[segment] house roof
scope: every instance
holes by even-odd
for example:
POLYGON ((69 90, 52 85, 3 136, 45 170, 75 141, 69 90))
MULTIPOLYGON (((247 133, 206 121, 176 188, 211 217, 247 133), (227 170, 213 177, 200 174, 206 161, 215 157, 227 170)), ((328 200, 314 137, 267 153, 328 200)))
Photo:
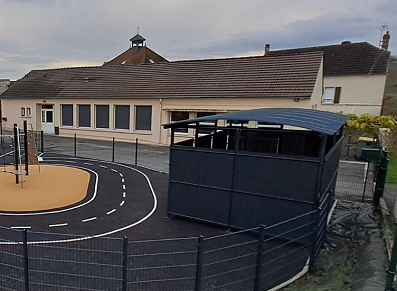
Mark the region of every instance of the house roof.
POLYGON ((362 75, 383 74, 387 74, 388 63, 390 52, 385 50, 380 49, 366 42, 354 43, 344 42, 339 45, 333 45, 303 48, 280 50, 271 50, 264 55, 268 57, 281 56, 289 56, 304 53, 320 51, 324 53, 324 75, 362 75))
POLYGON ((221 97, 258 98, 264 97, 289 98, 310 98, 312 94, 318 76, 322 61, 322 53, 314 52, 296 56, 274 57, 254 57, 175 62, 152 64, 91 67, 69 68, 46 70, 34 70, 20 80, 2 95, 2 98, 141 98, 221 97))
POLYGON ((121 54, 109 61, 103 63, 103 66, 118 65, 135 65, 147 63, 152 63, 169 62, 167 60, 149 48, 145 46, 137 47, 130 48, 121 54))
POLYGON ((199 118, 174 122, 163 125, 166 128, 174 128, 183 127, 189 124, 204 121, 224 120, 249 121, 253 121, 262 122, 270 124, 285 125, 293 126, 308 129, 317 132, 332 135, 336 133, 345 123, 350 118, 345 116, 329 112, 309 109, 287 108, 268 108, 264 109, 259 109, 235 112, 223 114, 207 116, 199 118))

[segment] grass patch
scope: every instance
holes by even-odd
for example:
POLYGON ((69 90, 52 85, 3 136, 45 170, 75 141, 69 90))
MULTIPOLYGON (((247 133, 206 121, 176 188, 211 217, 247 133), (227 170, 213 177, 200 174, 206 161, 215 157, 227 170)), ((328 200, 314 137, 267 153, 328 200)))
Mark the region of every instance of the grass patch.
POLYGON ((388 167, 386 183, 397 183, 397 154, 395 153, 389 155, 390 160, 389 163, 388 167))

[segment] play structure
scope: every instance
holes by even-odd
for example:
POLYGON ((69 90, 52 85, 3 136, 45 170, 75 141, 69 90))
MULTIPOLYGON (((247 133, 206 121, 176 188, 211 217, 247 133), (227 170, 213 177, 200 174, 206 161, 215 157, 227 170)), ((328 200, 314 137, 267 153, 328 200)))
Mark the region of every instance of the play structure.
POLYGON ((3 152, 5 152, 5 144, 4 140, 9 137, 12 141, 11 145, 13 149, 12 151, 3 154, 3 171, 14 174, 16 184, 20 184, 23 189, 23 183, 26 182, 23 178, 25 175, 29 175, 29 165, 37 165, 40 173, 39 157, 32 124, 30 124, 31 129, 28 131, 28 125, 27 121, 24 121, 23 126, 23 132, 19 129, 17 124, 14 124, 13 133, 10 135, 3 135, 1 136, 3 148, 3 152), (11 155, 9 154, 13 154, 13 158, 12 162, 13 170, 7 172, 6 163, 6 156, 11 155))

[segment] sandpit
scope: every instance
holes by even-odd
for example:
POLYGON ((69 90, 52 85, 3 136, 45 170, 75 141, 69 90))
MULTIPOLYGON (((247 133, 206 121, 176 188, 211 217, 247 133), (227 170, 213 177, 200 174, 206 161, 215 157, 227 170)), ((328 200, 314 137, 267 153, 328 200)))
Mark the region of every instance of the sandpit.
MULTIPOLYGON (((15 184, 15 175, 10 173, 3 172, 3 168, 1 168, 0 177, 0 211, 13 211, 21 212, 40 211, 59 208, 71 205, 83 200, 86 196, 90 178, 90 174, 86 171, 76 168, 64 166, 44 165, 40 165, 40 174, 37 166, 29 166, 29 176, 22 176, 22 180, 26 181, 21 188, 20 184, 15 184)), ((6 167, 6 171, 9 172, 13 170, 13 167, 6 167)))

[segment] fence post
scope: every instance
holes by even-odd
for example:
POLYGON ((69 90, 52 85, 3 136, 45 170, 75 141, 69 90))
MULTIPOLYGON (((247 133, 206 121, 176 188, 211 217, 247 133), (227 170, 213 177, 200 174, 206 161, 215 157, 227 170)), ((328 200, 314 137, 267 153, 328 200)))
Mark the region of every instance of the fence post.
POLYGON ((364 183, 364 187, 363 191, 362 202, 364 202, 365 198, 365 194, 367 183, 369 170, 370 164, 370 160, 367 160, 367 166, 365 178, 364 183))
POLYGON ((1 136, 0 141, 0 145, 3 145, 4 142, 3 131, 2 123, 0 123, 0 134, 1 136))
POLYGON ((309 268, 309 272, 313 272, 316 257, 316 253, 317 235, 319 232, 320 212, 319 208, 317 207, 316 211, 313 214, 314 217, 313 222, 313 234, 311 251, 310 255, 309 268))
MULTIPOLYGON (((388 291, 395 290, 393 284, 394 286, 394 281, 396 273, 397 257, 397 228, 396 229, 394 239, 393 247, 389 265, 387 277, 386 282, 386 286, 385 290, 388 291)), ((397 223, 394 225, 397 227, 397 223)))
POLYGON ((74 134, 74 155, 76 158, 77 152, 77 134, 74 134))
POLYGON ((262 225, 260 227, 258 241, 257 252, 256 265, 255 278, 255 282, 254 291, 259 291, 261 287, 261 283, 262 267, 263 262, 262 258, 263 252, 263 248, 265 233, 265 227, 266 226, 262 225))
POLYGON ((197 256, 196 274, 195 291, 201 291, 202 276, 203 254, 203 241, 204 237, 202 235, 198 237, 197 256))
POLYGON ((122 286, 122 291, 127 291, 128 273, 128 238, 125 236, 123 239, 123 267, 122 286))
POLYGON ((347 146, 347 150, 345 160, 348 160, 349 158, 350 143, 351 141, 351 134, 349 134, 349 137, 347 146))
POLYGON ((41 142, 41 152, 44 153, 44 134, 43 129, 40 134, 41 142))
POLYGON ((135 165, 137 165, 138 153, 138 138, 136 138, 135 149, 135 165))
POLYGON ((29 291, 29 281, 28 264, 28 251, 27 246, 28 248, 27 241, 27 232, 25 228, 23 231, 23 256, 24 274, 25 291, 29 291))
POLYGON ((112 162, 116 161, 115 160, 115 137, 113 137, 112 140, 112 162))
POLYGON ((381 158, 376 180, 374 195, 373 200, 373 205, 377 208, 379 207, 380 199, 383 195, 384 191, 384 187, 386 182, 389 159, 388 156, 388 152, 384 151, 381 157, 381 158))

